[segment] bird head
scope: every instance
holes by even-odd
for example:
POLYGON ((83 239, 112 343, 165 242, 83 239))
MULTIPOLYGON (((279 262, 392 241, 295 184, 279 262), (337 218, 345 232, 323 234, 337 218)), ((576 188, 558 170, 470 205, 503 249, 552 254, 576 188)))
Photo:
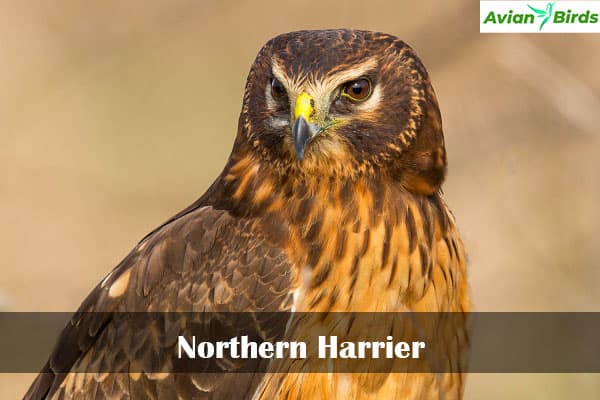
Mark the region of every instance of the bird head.
POLYGON ((410 190, 425 193, 432 193, 439 188, 445 174, 446 160, 440 114, 435 96, 425 68, 413 50, 399 39, 387 34, 352 30, 324 30, 286 33, 272 39, 260 50, 248 76, 240 122, 239 137, 251 148, 255 156, 287 173, 344 179, 370 174, 385 175, 401 181, 410 190))

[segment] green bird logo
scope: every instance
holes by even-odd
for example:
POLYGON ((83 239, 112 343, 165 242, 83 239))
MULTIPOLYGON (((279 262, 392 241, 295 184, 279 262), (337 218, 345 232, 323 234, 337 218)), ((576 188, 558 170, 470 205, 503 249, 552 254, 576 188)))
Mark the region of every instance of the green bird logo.
POLYGON ((549 19, 552 17, 553 7, 556 2, 556 1, 551 3, 547 3, 546 8, 545 10, 538 9, 529 5, 527 5, 530 9, 536 13, 538 18, 542 18, 542 21, 538 31, 540 31, 549 19))

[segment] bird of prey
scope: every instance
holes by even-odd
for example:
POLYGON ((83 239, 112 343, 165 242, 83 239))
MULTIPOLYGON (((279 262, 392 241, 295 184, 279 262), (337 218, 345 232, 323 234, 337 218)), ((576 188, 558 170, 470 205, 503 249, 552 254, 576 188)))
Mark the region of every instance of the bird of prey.
MULTIPOLYGON (((454 218, 442 198, 441 186, 448 168, 439 107, 427 71, 413 49, 394 36, 375 32, 342 29, 291 32, 273 38, 260 50, 249 72, 234 146, 222 173, 198 200, 146 236, 91 292, 65 329, 51 357, 26 394, 27 399, 395 399, 461 399, 463 388, 462 373, 388 373, 368 374, 303 372, 251 374, 214 373, 204 374, 133 371, 129 373, 99 373, 91 368, 106 353, 115 334, 112 314, 121 311, 167 311, 416 312, 420 311, 466 313, 470 308, 463 247, 454 218)), ((137 350, 152 352, 150 332, 136 332, 137 350)), ((464 346, 468 340, 459 333, 449 346, 464 346)))

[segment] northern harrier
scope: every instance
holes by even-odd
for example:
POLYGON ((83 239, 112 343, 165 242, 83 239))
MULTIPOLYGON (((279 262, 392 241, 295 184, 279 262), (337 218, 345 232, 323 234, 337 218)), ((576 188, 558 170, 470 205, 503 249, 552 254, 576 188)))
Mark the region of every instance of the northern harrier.
POLYGON ((387 34, 349 30, 288 32, 269 41, 258 53, 248 75, 235 145, 223 171, 204 195, 144 238, 83 302, 79 311, 105 311, 102 321, 91 321, 90 314, 77 314, 66 328, 54 353, 27 393, 26 399, 54 398, 275 399, 461 399, 462 374, 334 374, 320 373, 260 374, 88 373, 61 373, 60 369, 82 371, 106 350, 106 338, 114 334, 110 312, 127 311, 411 311, 468 312, 469 306, 463 247, 453 217, 440 195, 447 164, 439 107, 426 70, 414 51, 401 40, 387 34))

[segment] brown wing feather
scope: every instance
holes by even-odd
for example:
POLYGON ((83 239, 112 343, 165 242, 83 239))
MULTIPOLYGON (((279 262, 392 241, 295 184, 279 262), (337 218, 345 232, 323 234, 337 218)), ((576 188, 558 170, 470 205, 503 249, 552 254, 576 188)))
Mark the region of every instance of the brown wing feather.
MULTIPOLYGON (((135 398, 181 398, 216 399, 245 398, 257 385, 261 376, 254 374, 200 374, 80 373, 60 373, 60 371, 97 371, 97 363, 106 362, 102 355, 110 347, 114 365, 131 366, 131 358, 136 349, 123 349, 119 351, 111 347, 117 335, 113 317, 115 312, 154 311, 273 311, 288 309, 292 298, 288 295, 293 275, 285 253, 262 236, 255 220, 234 218, 226 212, 204 207, 185 214, 164 226, 143 240, 87 297, 62 333, 55 348, 43 370, 25 395, 25 399, 98 398, 124 399, 135 398)), ((152 357, 151 332, 142 331, 130 342, 152 357)))

